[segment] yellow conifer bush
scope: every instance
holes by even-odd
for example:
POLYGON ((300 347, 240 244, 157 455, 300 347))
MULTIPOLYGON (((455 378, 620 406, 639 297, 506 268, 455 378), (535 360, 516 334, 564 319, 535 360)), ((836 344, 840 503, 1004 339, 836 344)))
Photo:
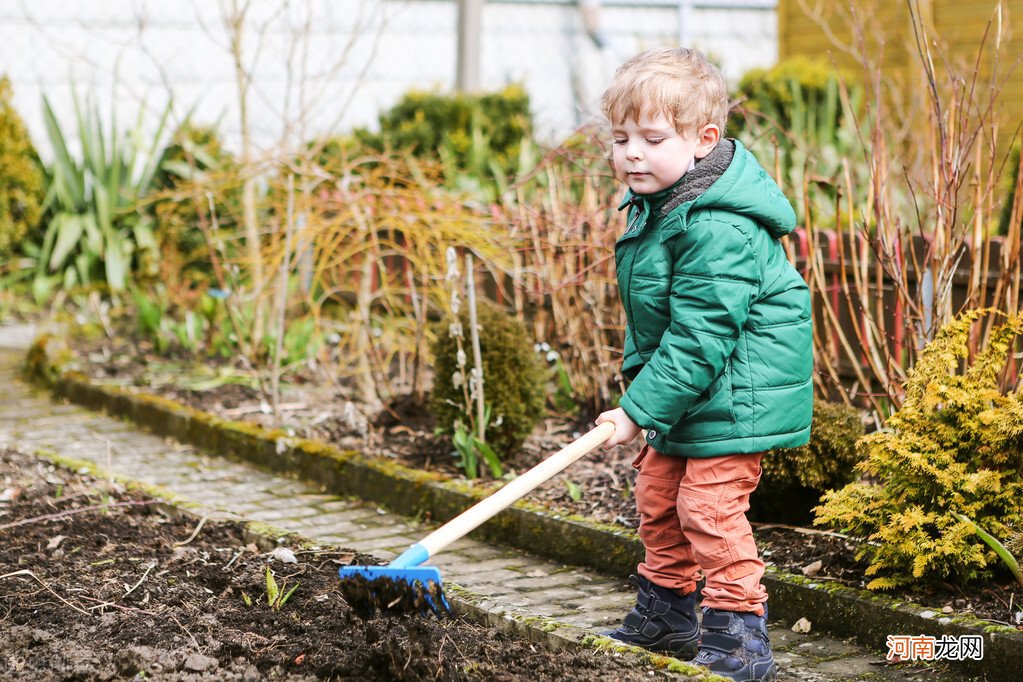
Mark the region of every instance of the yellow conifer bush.
POLYGON ((1014 338, 1023 330, 1023 318, 1013 316, 992 331, 987 347, 977 354, 972 364, 966 363, 971 326, 986 315, 999 313, 983 309, 968 311, 946 325, 924 349, 915 367, 908 374, 903 405, 888 421, 887 427, 858 441, 864 460, 857 466, 873 483, 856 482, 826 495, 816 511, 816 522, 865 539, 858 552, 868 563, 869 589, 884 590, 906 585, 942 582, 961 584, 991 576, 1000 559, 974 532, 972 521, 997 538, 1008 538, 1023 520, 1023 397, 1018 390, 1001 391, 998 383, 1014 338))
POLYGON ((35 150, 23 121, 13 106, 10 81, 3 76, 0 80, 0 261, 14 254, 17 248, 28 232, 39 222, 43 198, 43 173, 35 150))

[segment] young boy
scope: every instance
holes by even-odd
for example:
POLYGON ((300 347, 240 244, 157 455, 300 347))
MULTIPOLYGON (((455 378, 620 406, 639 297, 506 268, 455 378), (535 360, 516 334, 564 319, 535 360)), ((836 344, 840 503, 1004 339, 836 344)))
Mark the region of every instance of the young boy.
POLYGON ((620 67, 602 98, 602 109, 612 126, 614 171, 630 188, 619 209, 629 207, 627 228, 616 244, 617 278, 627 320, 622 373, 632 381, 618 408, 602 413, 596 422, 614 422, 617 431, 605 448, 630 442, 645 428, 645 444, 632 466, 638 469, 635 493, 645 557, 633 579, 639 590, 636 606, 610 637, 693 661, 735 681, 773 680, 777 673, 767 635, 766 591, 760 581, 764 571, 745 512, 761 475, 761 456, 769 449, 795 447, 808 443, 812 410, 812 348, 809 292, 803 280, 789 262, 778 239, 794 229, 795 217, 788 200, 752 155, 738 141, 722 138, 728 109, 726 86, 720 72, 699 53, 685 48, 662 48, 638 54, 620 67), (696 589, 701 576, 707 580, 702 591, 702 631, 696 615, 696 589))

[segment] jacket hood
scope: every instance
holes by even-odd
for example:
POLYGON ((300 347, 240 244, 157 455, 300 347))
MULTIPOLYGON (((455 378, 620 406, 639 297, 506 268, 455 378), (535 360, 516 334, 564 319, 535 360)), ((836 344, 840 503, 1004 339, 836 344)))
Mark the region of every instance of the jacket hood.
POLYGON ((755 221, 776 238, 786 235, 795 228, 796 218, 791 204, 774 181, 751 153, 737 140, 729 138, 724 140, 706 157, 698 162, 693 170, 686 174, 662 209, 664 215, 686 204, 690 205, 683 211, 718 209, 741 214, 755 221))

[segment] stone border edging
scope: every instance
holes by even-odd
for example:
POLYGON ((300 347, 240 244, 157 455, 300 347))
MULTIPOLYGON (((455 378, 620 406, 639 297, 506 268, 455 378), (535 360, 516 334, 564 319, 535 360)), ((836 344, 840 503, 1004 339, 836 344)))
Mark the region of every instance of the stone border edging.
MULTIPOLYGON (((687 682, 729 682, 723 678, 670 657, 653 654, 639 647, 624 645, 605 637, 596 637, 587 630, 545 617, 526 617, 487 610, 477 605, 488 598, 461 587, 445 588, 446 595, 456 615, 511 636, 537 643, 553 651, 590 649, 610 652, 632 662, 638 667, 652 667, 686 676, 687 682)), ((86 472, 97 480, 108 480, 153 499, 155 508, 175 518, 186 518, 198 524, 208 519, 241 525, 243 539, 254 544, 266 553, 285 542, 301 549, 323 548, 328 545, 268 522, 248 521, 230 513, 204 514, 202 505, 162 487, 142 482, 106 470, 93 462, 67 457, 48 450, 36 450, 34 455, 73 472, 86 472)))
MULTIPOLYGON (((432 521, 445 522, 487 495, 488 491, 350 451, 342 451, 326 443, 290 437, 282 431, 226 420, 163 398, 118 387, 96 384, 80 373, 60 369, 60 363, 51 361, 44 335, 30 349, 26 359, 28 374, 63 398, 131 420, 162 436, 171 436, 198 447, 322 484, 332 493, 365 498, 409 517, 427 513, 432 521)), ((816 628, 836 636, 852 637, 865 645, 886 651, 888 635, 983 636, 984 659, 958 662, 964 672, 993 680, 1016 681, 1023 666, 1023 632, 1007 626, 994 625, 972 616, 944 616, 919 606, 902 603, 890 597, 769 569, 763 581, 771 594, 771 617, 793 622, 805 616, 816 628)), ((473 532, 479 537, 523 549, 556 561, 588 567, 612 576, 627 577, 643 557, 643 547, 634 531, 603 526, 581 519, 558 516, 536 505, 521 502, 504 511, 473 532)))

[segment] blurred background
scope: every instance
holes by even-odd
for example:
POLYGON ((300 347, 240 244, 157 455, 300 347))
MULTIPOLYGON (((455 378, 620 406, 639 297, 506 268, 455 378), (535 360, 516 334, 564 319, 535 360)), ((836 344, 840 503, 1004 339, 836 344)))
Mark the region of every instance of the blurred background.
POLYGON ((243 67, 251 98, 250 124, 253 141, 261 147, 376 124, 376 116, 412 88, 446 91, 458 85, 460 5, 475 6, 475 42, 461 53, 476 75, 466 89, 494 90, 520 83, 530 96, 535 130, 548 138, 566 134, 594 115, 601 91, 616 67, 635 52, 666 44, 687 44, 706 52, 734 82, 749 68, 774 64, 778 54, 775 0, 521 0, 339 0, 220 2, 159 2, 140 0, 106 0, 70 5, 53 0, 26 2, 0 2, 0 59, 13 86, 16 103, 34 136, 43 136, 41 94, 47 93, 58 115, 73 110, 72 89, 93 93, 102 103, 132 118, 143 101, 154 115, 173 97, 172 115, 179 119, 191 111, 194 122, 219 123, 227 145, 238 148, 238 66, 243 67))

